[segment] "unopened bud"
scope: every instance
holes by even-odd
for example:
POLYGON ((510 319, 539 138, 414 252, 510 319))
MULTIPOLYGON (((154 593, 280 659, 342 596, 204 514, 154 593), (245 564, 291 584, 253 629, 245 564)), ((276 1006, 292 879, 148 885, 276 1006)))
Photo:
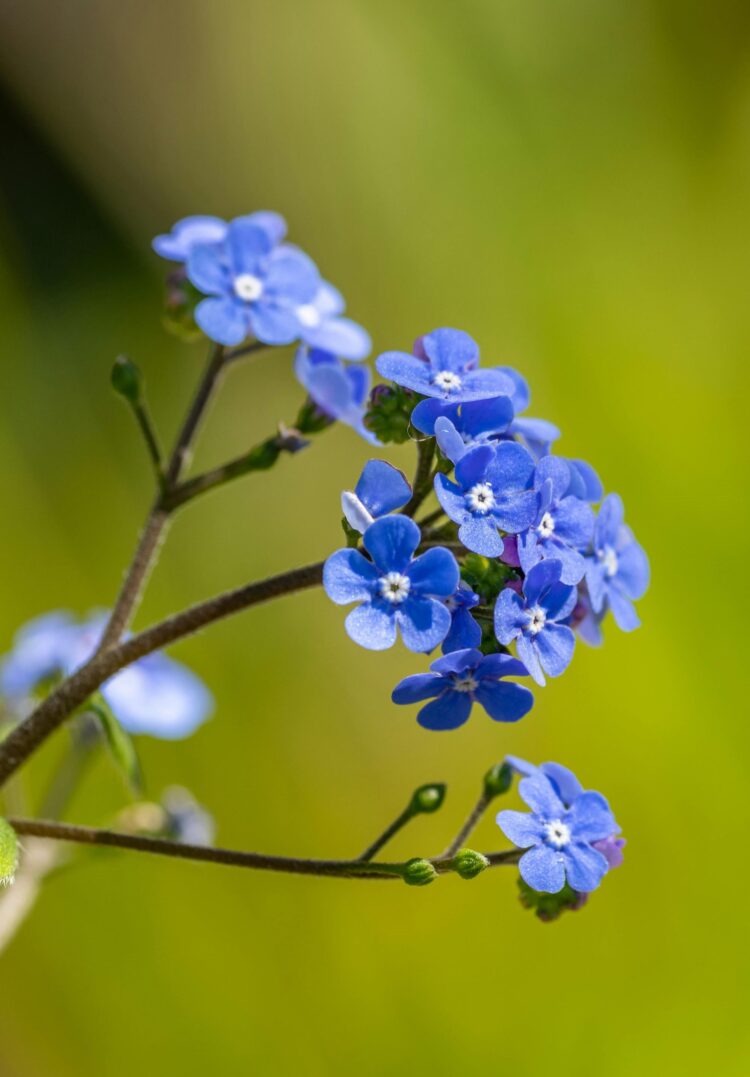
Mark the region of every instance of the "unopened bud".
POLYGON ((115 391, 133 404, 137 404, 141 400, 142 384, 142 379, 140 370, 134 363, 125 356, 119 356, 114 363, 111 374, 111 384, 115 391))
POLYGON ((16 833, 7 821, 0 818, 0 886, 4 887, 13 884, 18 864, 18 841, 16 833))
POLYGON ((461 849, 453 859, 452 868, 461 878, 469 880, 474 878, 490 866, 489 860, 482 854, 470 849, 461 849))
POLYGON ((484 790, 486 798, 491 799, 507 792, 512 784, 513 776, 513 768, 506 762, 495 764, 485 775, 484 780, 484 790))
POLYGON ((425 859, 419 858, 415 858, 407 862, 403 870, 402 878, 407 885, 416 886, 424 886, 434 881, 437 877, 437 871, 431 862, 425 859))
POLYGON ((432 813, 438 810, 442 805, 444 801, 446 793, 446 785, 443 783, 430 783, 420 787, 414 792, 410 806, 413 814, 424 813, 432 813))

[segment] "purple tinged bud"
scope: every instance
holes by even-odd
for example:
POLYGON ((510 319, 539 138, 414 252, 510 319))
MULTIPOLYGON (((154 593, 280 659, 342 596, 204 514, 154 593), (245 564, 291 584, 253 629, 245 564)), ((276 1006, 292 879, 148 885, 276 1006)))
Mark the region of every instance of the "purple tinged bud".
POLYGON ((616 868, 622 865, 624 861, 624 856, 622 850, 626 843, 625 839, 611 835, 606 838, 592 843, 593 848, 599 851, 606 859, 610 869, 616 868))

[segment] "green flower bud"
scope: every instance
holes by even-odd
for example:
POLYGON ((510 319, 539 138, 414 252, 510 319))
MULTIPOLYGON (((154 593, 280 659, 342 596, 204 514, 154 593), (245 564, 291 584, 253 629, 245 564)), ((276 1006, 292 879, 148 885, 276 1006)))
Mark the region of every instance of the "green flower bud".
POLYGON ((166 288, 164 306, 164 324, 167 330, 183 340, 189 341, 201 337, 201 332, 194 320, 194 312, 197 305, 206 297, 197 290, 187 278, 184 269, 181 267, 168 274, 166 281, 166 288))
POLYGON ((534 891, 520 876, 517 881, 519 889, 519 899, 523 907, 533 911, 542 922, 551 922, 557 919, 566 911, 577 911, 585 905, 588 899, 588 895, 574 890, 567 884, 558 892, 553 894, 534 891))
POLYGON ((513 776, 513 768, 506 762, 495 764, 484 776, 484 788, 485 796, 490 799, 503 794, 507 792, 512 784, 513 776))
POLYGON ((0 817, 0 886, 8 886, 13 883, 18 865, 18 841, 16 833, 7 821, 0 817))
POLYGON ((425 859, 419 858, 413 858, 404 866, 402 877, 405 883, 412 886, 424 886, 434 881, 437 877, 437 871, 431 862, 425 859))
POLYGON ((443 783, 431 783, 419 787, 413 794, 410 806, 412 814, 426 813, 427 814, 437 811, 442 805, 444 801, 446 793, 446 785, 443 783))
POLYGON ((382 384, 374 387, 370 395, 369 404, 365 417, 365 426, 374 433, 383 444, 393 443, 400 444, 407 441, 411 436, 410 418, 414 407, 421 397, 410 390, 397 385, 386 385, 382 384))
POLYGON ((489 867, 489 860, 482 854, 470 849, 461 849, 453 859, 452 868, 461 878, 469 880, 474 878, 489 867))
POLYGON ((136 404, 140 402, 142 390, 142 379, 140 370, 134 363, 125 356, 119 356, 114 363, 111 374, 111 384, 115 391, 131 403, 136 404))

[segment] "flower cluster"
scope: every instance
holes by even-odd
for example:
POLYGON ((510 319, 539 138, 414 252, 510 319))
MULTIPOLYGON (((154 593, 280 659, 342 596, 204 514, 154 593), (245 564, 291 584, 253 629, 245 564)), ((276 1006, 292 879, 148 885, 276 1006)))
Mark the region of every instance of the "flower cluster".
MULTIPOLYGON (((156 653, 141 659, 114 675, 100 688, 103 699, 123 729, 132 734, 146 734, 165 739, 180 739, 190 735, 211 715, 214 700, 202 681, 185 666, 162 654, 156 653)), ((106 624, 106 617, 97 612, 82 622, 66 611, 57 611, 36 618, 21 628, 15 636, 13 648, 0 664, 0 691, 12 713, 23 714, 36 696, 76 670, 93 654, 106 624)))
POLYGON ((516 721, 532 708, 531 692, 517 683, 500 683, 503 677, 529 676, 539 685, 563 673, 572 659, 577 633, 588 642, 600 642, 600 623, 610 608, 619 627, 629 631, 639 624, 632 602, 644 594, 649 578, 648 559, 623 521, 622 501, 615 493, 605 496, 601 482, 590 464, 551 453, 560 432, 549 422, 524 416, 530 397, 524 378, 510 367, 479 368, 479 347, 466 333, 446 327, 418 339, 413 354, 386 352, 375 361, 378 372, 410 395, 402 395, 411 428, 423 435, 420 451, 437 455, 433 473, 414 490, 399 470, 379 459, 368 462, 355 488, 343 495, 342 506, 350 535, 361 533, 361 549, 352 545, 333 554, 326 564, 323 583, 330 598, 340 604, 359 603, 346 619, 347 632, 360 646, 380 650, 395 643, 398 626, 408 649, 428 653, 441 644, 443 653, 425 673, 405 678, 392 693, 396 704, 430 701, 417 714, 425 728, 445 730, 463 725, 476 701, 497 721, 516 721), (410 518, 433 489, 439 508, 425 516, 421 527, 410 518))

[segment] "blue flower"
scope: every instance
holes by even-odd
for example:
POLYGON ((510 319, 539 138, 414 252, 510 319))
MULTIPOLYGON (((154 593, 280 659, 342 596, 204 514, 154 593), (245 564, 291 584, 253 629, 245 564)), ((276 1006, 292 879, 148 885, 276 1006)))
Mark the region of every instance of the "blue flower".
POLYGON ((505 760, 516 772, 525 777, 530 777, 540 773, 548 779, 552 785, 555 792, 567 808, 572 804, 574 800, 584 792, 584 788, 574 773, 567 768, 560 764, 552 762, 543 763, 537 766, 527 761, 512 755, 506 755, 505 760))
POLYGON ((376 360, 376 367, 381 376, 423 395, 452 403, 481 400, 509 392, 512 387, 507 377, 496 370, 477 370, 479 355, 478 346, 468 334, 459 330, 443 328, 426 335, 417 343, 417 354, 411 355, 401 352, 385 352, 376 360))
POLYGON ((484 655, 477 649, 462 649, 446 655, 431 664, 429 673, 414 675, 406 678, 397 685, 392 694, 392 701, 397 704, 412 704, 428 699, 433 700, 419 711, 417 721, 425 728, 438 731, 458 728, 468 720, 474 702, 478 702, 494 721, 515 722, 528 713, 533 704, 533 695, 526 687, 513 683, 503 683, 503 677, 526 675, 526 670, 520 662, 506 654, 484 655))
POLYGON ((590 544, 593 528, 594 515, 589 503, 567 494, 571 484, 571 469, 565 460, 554 456, 545 456, 538 463, 533 483, 539 494, 537 513, 531 529, 518 537, 518 553, 522 568, 526 574, 542 559, 555 558, 562 563, 561 581, 566 584, 576 584, 582 579, 586 569, 586 563, 582 551, 590 544))
POLYGON ((343 514, 349 524, 353 529, 363 533, 375 519, 394 512, 406 505, 412 495, 412 489, 402 471, 383 460, 369 460, 363 469, 354 491, 343 491, 341 501, 343 514))
POLYGON ((447 550, 440 547, 430 549, 417 558, 413 557, 421 538, 419 527, 409 517, 392 515, 383 517, 371 524, 364 534, 363 545, 371 560, 355 549, 342 549, 331 555, 324 566, 323 582, 327 595, 338 604, 360 603, 346 618, 346 629, 352 640, 369 649, 382 650, 393 646, 399 627, 406 648, 416 652, 429 652, 445 638, 451 626, 451 616, 442 601, 452 595, 458 585, 459 571, 455 557, 447 550))
POLYGON ((603 614, 606 608, 611 608, 617 624, 623 631, 631 631, 641 624, 631 602, 642 597, 648 587, 650 575, 648 558, 628 527, 624 526, 624 511, 622 501, 618 495, 610 494, 603 501, 594 525, 593 542, 593 555, 587 559, 586 582, 594 614, 603 614))
MULTIPOLYGON (((201 244, 221 243, 225 238, 229 227, 226 221, 215 216, 193 215, 182 219, 175 224, 170 233, 157 236, 152 243, 153 250, 163 258, 178 262, 186 262, 193 248, 201 244)), ((280 243, 286 234, 286 222, 279 214, 269 211, 260 211, 237 219, 248 221, 267 232, 273 245, 280 243)))
POLYGON ((339 291, 328 282, 321 281, 318 291, 311 301, 296 307, 295 312, 300 328, 299 334, 302 341, 312 348, 329 352, 338 357, 356 361, 362 360, 370 354, 371 342, 369 335, 361 326, 349 319, 341 316, 345 309, 345 302, 339 291))
POLYGON ((540 685, 545 685, 544 671, 551 677, 560 675, 567 667, 573 655, 575 640, 572 630, 562 623, 570 614, 577 600, 577 588, 560 583, 562 564, 557 560, 551 559, 540 562, 532 568, 524 580, 522 597, 509 587, 500 592, 495 607, 494 619, 495 633, 500 643, 507 646, 515 639, 518 657, 524 663, 533 679, 540 685))
MULTIPOLYGON (((208 718, 213 708, 213 698, 198 677, 179 663, 161 654, 154 654, 143 658, 114 675, 101 688, 101 694, 124 729, 135 734, 145 733, 165 739, 186 737, 208 718)), ((107 620, 106 615, 97 613, 81 624, 69 613, 62 611, 38 618, 26 625, 15 637, 13 651, 4 660, 0 677, 0 689, 18 707, 47 681, 69 675, 81 666, 94 652, 107 620)))
POLYGON ((363 425, 366 409, 365 404, 369 390, 371 374, 369 368, 361 366, 348 366, 328 352, 307 349, 303 345, 297 352, 294 369, 296 376, 320 411, 332 420, 337 420, 350 426, 372 445, 380 444, 375 435, 363 425))
POLYGON ((511 533, 520 533, 533 524, 539 496, 530 488, 534 472, 534 460, 520 444, 506 440, 496 446, 480 445, 468 450, 455 466, 455 483, 442 474, 435 477, 435 491, 442 508, 453 521, 459 524, 459 538, 468 549, 485 556, 498 557, 503 553, 504 545, 498 529, 511 533))
POLYGON ((580 792, 566 805, 550 778, 540 771, 521 781, 519 787, 520 796, 531 809, 531 813, 508 810, 501 811, 497 816, 497 822, 504 834, 517 846, 528 850, 519 861, 520 873, 525 882, 537 892, 558 893, 566 883, 574 890, 585 893, 597 888, 609 868, 608 860, 594 845, 618 832, 618 827, 604 797, 595 792, 580 792))
POLYGON ((464 649, 478 648, 482 638, 482 629, 469 611, 477 606, 480 602, 480 598, 462 579, 453 595, 448 598, 445 603, 451 615, 451 627, 442 645, 442 650, 444 654, 464 649))
POLYGON ((567 459, 570 475, 570 484, 566 492, 566 496, 574 496, 582 500, 590 502, 599 502, 603 495, 603 485, 598 475, 593 467, 585 461, 574 459, 567 459))
POLYGON ((513 417, 513 408, 509 395, 499 395, 490 399, 459 404, 447 404, 440 400, 426 399, 417 404, 411 415, 412 424, 423 433, 436 436, 442 452, 455 463, 471 445, 488 442, 491 436, 506 431, 513 417))
POLYGON ((215 821, 211 815, 192 795, 187 789, 175 785, 165 790, 162 796, 162 805, 167 817, 167 828, 171 839, 182 843, 210 847, 214 844, 216 829, 215 821))
POLYGON ((301 327, 296 312, 299 307, 313 302, 320 288, 320 277, 314 264, 302 251, 287 245, 276 247, 268 231, 250 218, 237 218, 230 223, 223 242, 192 245, 187 262, 187 274, 194 286, 210 297, 199 303, 195 311, 196 322, 206 335, 219 343, 230 346, 239 344, 251 333, 260 341, 270 345, 287 345, 300 337, 301 327))
POLYGON ((511 380, 513 388, 510 394, 515 416, 508 430, 508 435, 519 437, 536 459, 549 454, 552 443, 560 437, 560 430, 547 420, 521 416, 530 404, 530 395, 528 384, 521 374, 511 367, 497 368, 511 380))

